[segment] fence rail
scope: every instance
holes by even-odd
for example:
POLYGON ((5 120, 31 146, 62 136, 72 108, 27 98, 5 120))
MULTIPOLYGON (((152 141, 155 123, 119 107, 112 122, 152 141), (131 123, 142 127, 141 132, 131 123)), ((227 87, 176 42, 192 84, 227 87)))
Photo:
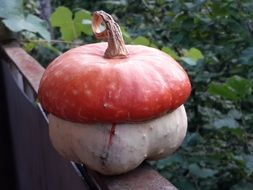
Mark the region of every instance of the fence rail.
POLYGON ((160 175, 147 164, 145 163, 134 170, 126 174, 117 176, 104 176, 88 169, 81 165, 63 160, 53 148, 48 137, 48 119, 36 100, 39 82, 44 71, 43 67, 20 47, 17 42, 9 42, 11 43, 0 44, 0 70, 2 74, 1 79, 4 83, 3 87, 6 103, 6 107, 8 118, 8 126, 10 130, 13 151, 13 156, 17 185, 18 189, 23 190, 55 190, 59 189, 64 190, 86 190, 90 189, 107 190, 174 190, 177 189, 168 181, 160 175))

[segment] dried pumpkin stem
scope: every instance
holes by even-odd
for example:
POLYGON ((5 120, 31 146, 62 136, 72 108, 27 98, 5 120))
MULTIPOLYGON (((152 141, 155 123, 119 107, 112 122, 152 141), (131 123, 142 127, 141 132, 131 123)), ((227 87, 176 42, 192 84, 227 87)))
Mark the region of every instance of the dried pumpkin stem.
POLYGON ((112 16, 103 11, 97 11, 93 13, 92 26, 92 28, 94 36, 98 39, 104 40, 108 42, 108 46, 104 54, 104 57, 109 58, 126 58, 128 54, 128 50, 126 48, 119 25, 113 20, 112 16), (100 26, 104 21, 105 27, 106 27, 104 31, 100 31, 100 26))

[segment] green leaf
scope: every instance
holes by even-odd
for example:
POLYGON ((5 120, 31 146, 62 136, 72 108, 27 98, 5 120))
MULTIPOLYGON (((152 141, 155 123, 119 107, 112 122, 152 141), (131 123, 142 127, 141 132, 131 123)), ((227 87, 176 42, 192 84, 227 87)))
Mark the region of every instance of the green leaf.
POLYGON ((153 43, 152 42, 149 46, 154 48, 157 49, 158 49, 157 45, 153 43))
POLYGON ((194 66, 198 63, 196 61, 189 57, 182 57, 179 59, 183 61, 187 64, 193 66, 194 66))
POLYGON ((208 92, 214 95, 217 95, 222 97, 223 98, 230 100, 237 100, 239 99, 236 94, 236 92, 232 91, 234 90, 230 88, 226 85, 218 83, 214 83, 214 82, 210 84, 208 88, 208 92))
MULTIPOLYGON (((79 11, 80 12, 76 12, 75 15, 73 22, 74 26, 73 26, 75 31, 76 37, 76 38, 80 37, 81 33, 85 30, 85 25, 81 22, 83 22, 83 18, 84 16, 83 12, 79 11)), ((91 32, 91 30, 90 30, 86 32, 91 32)))
POLYGON ((6 19, 3 19, 3 22, 7 28, 8 27, 11 31, 15 32, 18 32, 23 30, 25 25, 26 25, 25 18, 22 16, 17 16, 15 17, 10 18, 6 19))
POLYGON ((45 39, 49 41, 50 39, 50 34, 48 30, 47 31, 46 23, 38 17, 33 15, 29 14, 26 19, 28 29, 27 27, 26 30, 33 32, 38 33, 45 39))
POLYGON ((245 138, 245 131, 242 129, 238 127, 239 128, 232 128, 234 129, 229 128, 225 128, 223 129, 228 129, 230 133, 236 136, 237 136, 237 138, 241 139, 239 140, 244 140, 245 138))
POLYGON ((66 7, 61 6, 57 8, 53 13, 50 18, 51 25, 54 27, 62 27, 66 26, 70 24, 72 24, 72 12, 66 7))
POLYGON ((202 137, 198 132, 193 132, 195 133, 188 132, 181 146, 184 148, 191 147, 195 146, 200 143, 203 142, 203 138, 202 137))
POLYGON ((228 117, 225 118, 217 119, 213 122, 213 126, 217 129, 219 129, 225 127, 233 129, 235 129, 239 127, 239 124, 235 119, 228 117))
POLYGON ((239 183, 233 186, 232 186, 231 190, 252 190, 253 188, 253 183, 245 182, 239 182, 239 183))
POLYGON ((124 39, 126 43, 131 43, 132 41, 132 40, 129 33, 127 32, 125 28, 121 26, 120 28, 124 39))
POLYGON ((253 48, 252 46, 247 48, 242 52, 242 53, 240 57, 240 61, 244 64, 249 65, 253 65, 253 48))
POLYGON ((150 44, 150 43, 149 39, 146 38, 142 36, 140 36, 136 38, 132 41, 133 44, 140 45, 149 46, 150 44))
POLYGON ((253 172, 253 155, 244 155, 243 158, 245 163, 246 169, 246 171, 248 174, 249 177, 253 172))
POLYGON ((10 18, 4 19, 3 22, 11 31, 15 32, 19 32, 24 30, 40 34, 43 38, 49 41, 50 39, 50 34, 47 29, 44 21, 37 17, 33 15, 29 14, 26 18, 22 16, 18 16, 10 18))
POLYGON ((229 78, 227 82, 227 85, 231 87, 234 91, 236 91, 238 96, 241 98, 242 98, 247 95, 250 94, 251 94, 252 90, 252 82, 249 80, 238 76, 234 76, 230 78, 229 78))
POLYGON ((22 44, 24 49, 25 49, 26 52, 30 52, 36 47, 36 43, 32 42, 26 42, 28 43, 24 43, 22 44))
POLYGON ((50 19, 51 25, 54 27, 60 27, 61 36, 63 40, 68 41, 72 41, 72 40, 77 38, 78 36, 72 17, 73 15, 71 11, 67 8, 62 6, 60 7, 58 7, 51 16, 50 19))
POLYGON ((238 76, 234 76, 230 78, 224 83, 212 83, 209 85, 208 92, 210 92, 212 94, 221 96, 223 98, 230 100, 238 100, 242 99, 247 95, 251 94, 252 90, 252 82, 249 80, 238 76))
POLYGON ((228 114, 229 116, 237 120, 241 119, 243 115, 242 116, 242 112, 235 109, 231 110, 228 112, 228 114))
POLYGON ((45 39, 49 41, 50 39, 50 34, 47 29, 45 22, 36 16, 30 14, 26 17, 24 16, 23 7, 23 1, 21 0, 11 0, 13 1, 0 0, 0 15, 3 19, 2 21, 5 25, 9 29, 14 32, 27 31, 35 33, 37 33, 45 39))
POLYGON ((191 48, 191 49, 185 52, 184 57, 186 57, 190 58, 195 61, 197 61, 204 58, 204 57, 200 50, 199 50, 195 48, 191 48))
POLYGON ((68 26, 62 27, 60 29, 61 34, 61 38, 65 41, 72 41, 78 37, 76 32, 73 26, 69 25, 68 26))
POLYGON ((198 165, 194 163, 195 164, 191 164, 189 167, 190 173, 191 173, 195 176, 199 178, 205 178, 212 177, 217 173, 219 172, 216 170, 211 169, 207 168, 202 168, 198 166, 198 165))
POLYGON ((181 181, 175 183, 175 186, 180 190, 195 190, 195 188, 193 184, 188 180, 187 179, 184 179, 180 180, 181 181))
POLYGON ((19 16, 23 16, 23 0, 0 0, 0 17, 3 18, 9 18, 19 16))
POLYGON ((178 60, 180 59, 176 52, 172 49, 168 47, 163 47, 161 50, 166 53, 168 54, 175 59, 178 60))
POLYGON ((92 33, 91 22, 91 13, 89 11, 85 10, 81 10, 75 13, 74 22, 77 34, 77 36, 80 36, 81 34, 81 32, 83 32, 88 35, 90 36, 94 33, 92 33))
POLYGON ((162 159, 156 162, 156 168, 160 170, 165 169, 165 168, 171 166, 169 165, 178 164, 182 164, 184 161, 185 163, 185 161, 181 155, 179 154, 174 154, 164 159, 162 159))
POLYGON ((71 41, 80 37, 82 32, 86 34, 87 35, 92 35, 91 22, 91 14, 90 12, 85 10, 81 10, 75 13, 74 20, 73 17, 73 13, 67 8, 62 6, 57 8, 51 16, 50 21, 53 27, 60 27, 61 36, 63 40, 67 41, 71 41))

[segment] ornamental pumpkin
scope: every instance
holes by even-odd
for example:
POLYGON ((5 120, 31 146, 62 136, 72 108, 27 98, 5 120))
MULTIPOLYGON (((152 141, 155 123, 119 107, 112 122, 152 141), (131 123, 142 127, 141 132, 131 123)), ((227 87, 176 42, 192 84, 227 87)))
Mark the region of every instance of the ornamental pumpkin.
POLYGON ((38 95, 39 100, 42 106, 49 113, 49 133, 52 143, 61 155, 70 160, 84 164, 88 167, 103 174, 110 175, 123 173, 133 169, 146 159, 158 159, 172 153, 180 146, 186 133, 187 123, 187 118, 183 104, 190 95, 191 87, 187 73, 175 60, 168 55, 156 49, 139 45, 125 45, 119 26, 110 15, 102 11, 93 12, 92 27, 95 38, 107 41, 106 42, 84 45, 70 50, 56 58, 46 69, 41 80, 38 95), (106 27, 105 31, 100 31, 100 26, 103 21, 106 27))

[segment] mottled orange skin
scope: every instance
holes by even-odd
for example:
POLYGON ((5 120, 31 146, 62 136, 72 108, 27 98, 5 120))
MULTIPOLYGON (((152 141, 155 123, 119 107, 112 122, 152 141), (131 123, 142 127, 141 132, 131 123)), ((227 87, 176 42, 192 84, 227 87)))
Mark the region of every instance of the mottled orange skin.
POLYGON ((126 46, 129 52, 128 57, 123 59, 108 59, 103 57, 107 44, 105 43, 99 43, 86 45, 72 49, 60 56, 51 63, 46 70, 42 78, 39 89, 38 97, 44 109, 53 114, 66 120, 83 123, 105 122, 114 123, 142 121, 157 117, 165 113, 173 110, 183 104, 190 95, 191 87, 189 79, 183 68, 172 58, 166 54, 156 49, 143 46, 129 45, 126 46))

